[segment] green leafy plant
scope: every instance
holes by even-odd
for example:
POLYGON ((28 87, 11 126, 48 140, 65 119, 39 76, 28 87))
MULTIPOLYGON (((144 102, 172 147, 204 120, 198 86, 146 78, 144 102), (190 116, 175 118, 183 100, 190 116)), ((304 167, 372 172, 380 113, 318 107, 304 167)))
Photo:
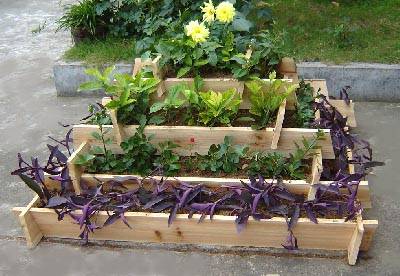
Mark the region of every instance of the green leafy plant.
POLYGON ((294 92, 298 85, 289 85, 287 86, 286 82, 280 79, 276 79, 276 73, 274 72, 269 75, 269 82, 258 78, 253 78, 253 80, 249 81, 245 84, 250 91, 250 99, 251 107, 249 111, 255 118, 255 123, 252 127, 256 129, 260 129, 266 127, 270 122, 274 116, 279 107, 286 98, 294 92))
POLYGON ((166 117, 168 121, 173 117, 175 116, 178 109, 182 107, 185 103, 185 99, 182 99, 181 92, 185 89, 186 85, 184 84, 179 84, 174 86, 169 89, 168 93, 163 102, 156 102, 152 105, 150 109, 150 113, 155 113, 161 110, 165 111, 163 115, 164 119, 166 117))
POLYGON ((106 147, 112 143, 112 139, 110 137, 106 138, 107 131, 104 131, 102 123, 103 123, 103 118, 97 121, 99 128, 99 132, 92 132, 91 134, 94 139, 99 141, 102 146, 92 145, 88 153, 78 155, 76 161, 75 159, 75 164, 85 166, 86 170, 94 173, 98 172, 121 171, 121 165, 120 161, 116 155, 106 147))
POLYGON ((104 35, 105 31, 105 22, 101 16, 96 13, 96 5, 101 1, 97 0, 82 0, 75 4, 70 5, 66 6, 66 10, 63 16, 59 19, 57 21, 58 26, 57 31, 63 29, 69 29, 74 36, 81 38, 88 37, 92 37, 100 35, 104 35))
POLYGON ((282 178, 286 177, 292 179, 305 179, 305 170, 308 164, 303 161, 313 156, 314 150, 318 148, 317 142, 323 138, 325 134, 321 131, 318 131, 314 137, 309 140, 303 138, 302 142, 302 146, 296 145, 296 150, 287 157, 279 152, 269 152, 267 153, 253 152, 248 165, 247 170, 248 174, 252 176, 262 175, 263 177, 274 178, 282 178))
POLYGON ((160 154, 156 159, 155 163, 153 164, 158 168, 162 168, 163 174, 163 175, 168 176, 172 176, 176 175, 179 171, 181 167, 180 162, 179 164, 180 159, 179 155, 174 154, 173 150, 180 146, 170 141, 166 141, 166 142, 159 143, 159 150, 160 154))
POLYGON ((136 130, 135 134, 121 143, 121 147, 125 153, 122 157, 122 161, 124 165, 124 170, 130 172, 136 173, 140 175, 148 175, 153 169, 153 163, 156 158, 156 147, 150 143, 152 136, 146 137, 144 130, 145 126, 141 126, 136 130))
POLYGON ((314 102, 314 98, 313 93, 314 91, 310 84, 306 84, 303 79, 299 84, 299 87, 296 91, 297 100, 296 113, 295 119, 298 126, 308 128, 313 121, 315 117, 315 113, 313 104, 314 102))
POLYGON ((111 125, 112 123, 111 119, 105 108, 105 107, 98 103, 96 104, 90 104, 88 107, 89 115, 82 119, 80 120, 82 121, 86 124, 97 125, 111 125))
POLYGON ((268 75, 279 62, 284 55, 283 46, 284 48, 283 41, 280 35, 274 33, 269 30, 263 30, 253 36, 255 37, 249 40, 242 38, 242 43, 248 43, 248 48, 246 53, 236 53, 231 59, 235 63, 232 63, 231 68, 234 78, 241 79, 258 76, 259 77, 267 77, 268 75))
POLYGON ((264 177, 270 178, 284 176, 286 175, 286 166, 287 164, 285 156, 282 153, 278 152, 264 153, 266 152, 254 152, 251 157, 247 169, 248 174, 252 176, 262 175, 264 177))
POLYGON ((232 137, 225 135, 224 142, 218 145, 213 144, 209 149, 207 156, 198 156, 199 160, 198 166, 200 170, 205 170, 213 172, 222 172, 229 173, 236 172, 240 167, 240 163, 241 159, 245 156, 249 149, 249 147, 245 145, 233 145, 232 137))
POLYGON ((241 98, 235 89, 230 89, 223 92, 213 92, 215 91, 201 92, 199 93, 201 101, 199 116, 200 121, 205 125, 209 126, 213 126, 217 124, 230 125, 233 120, 237 114, 241 102, 241 98))
POLYGON ((104 89, 106 93, 112 96, 112 100, 105 106, 111 110, 116 108, 119 122, 126 124, 142 123, 147 120, 146 115, 149 110, 150 95, 155 91, 159 81, 158 79, 150 77, 145 79, 140 71, 135 77, 128 74, 112 74, 116 66, 106 68, 103 73, 93 67, 84 71, 95 79, 91 81, 81 84, 78 91, 87 90, 93 90, 104 89))
MULTIPOLYGON (((268 8, 256 1, 236 1, 232 18, 220 21, 217 15, 214 20, 214 14, 202 15, 210 18, 201 23, 197 20, 193 20, 182 28, 183 24, 175 26, 169 35, 159 40, 155 47, 155 51, 161 55, 160 66, 169 74, 174 74, 178 77, 220 73, 233 74, 235 78, 246 78, 252 75, 264 77, 278 64, 282 54, 278 41, 281 41, 280 36, 273 35, 271 31, 265 28, 257 29, 264 24, 268 25, 267 21, 272 18, 265 13, 268 8), (197 26, 196 31, 191 33, 192 26, 197 26), (242 8, 242 12, 237 12, 236 8, 242 8), (261 18, 268 19, 262 23, 261 18)), ((213 5, 209 1, 206 5, 213 5)))
POLYGON ((302 145, 300 146, 295 142, 296 149, 294 152, 289 154, 288 163, 286 169, 288 176, 294 179, 304 178, 304 174, 302 169, 304 168, 304 164, 302 160, 312 157, 314 154, 314 150, 318 148, 318 141, 324 139, 324 133, 322 130, 318 130, 318 131, 312 139, 308 140, 304 138, 302 140, 302 145))

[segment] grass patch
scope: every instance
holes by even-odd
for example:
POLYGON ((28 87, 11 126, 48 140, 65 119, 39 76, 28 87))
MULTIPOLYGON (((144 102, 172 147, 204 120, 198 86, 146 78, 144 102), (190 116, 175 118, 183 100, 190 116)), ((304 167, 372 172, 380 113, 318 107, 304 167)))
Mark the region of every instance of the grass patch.
MULTIPOLYGON (((400 0, 345 0, 337 1, 339 5, 332 4, 331 0, 269 0, 276 19, 276 29, 286 33, 286 40, 285 49, 290 56, 294 56, 298 61, 321 61, 330 63, 361 62, 400 63, 400 0)), ((116 63, 120 61, 133 62, 135 39, 123 39, 109 38, 105 40, 86 41, 74 46, 64 54, 64 58, 68 60, 80 60, 90 64, 116 63)))
POLYGON ((330 0, 270 0, 276 20, 276 29, 286 32, 287 36, 286 50, 300 61, 320 61, 338 63, 353 61, 364 62, 400 63, 400 0, 357 0, 337 1, 339 5, 334 5, 330 0))
POLYGON ((77 60, 82 61, 88 64, 100 65, 101 64, 110 64, 122 61, 133 63, 135 57, 134 54, 135 39, 128 39, 108 38, 104 40, 86 40, 75 45, 70 49, 66 51, 64 55, 64 59, 72 61, 76 61, 77 60))

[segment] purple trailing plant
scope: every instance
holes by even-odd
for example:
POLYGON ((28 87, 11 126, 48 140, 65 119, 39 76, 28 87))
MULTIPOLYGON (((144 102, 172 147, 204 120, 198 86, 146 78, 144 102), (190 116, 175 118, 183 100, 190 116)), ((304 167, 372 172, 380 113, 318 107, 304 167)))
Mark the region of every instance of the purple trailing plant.
POLYGON ((48 158, 46 164, 42 165, 39 162, 38 158, 31 158, 30 162, 23 158, 22 154, 18 153, 18 164, 19 168, 11 173, 13 175, 18 175, 26 184, 30 188, 39 196, 42 201, 47 202, 51 196, 50 192, 45 185, 45 173, 49 174, 51 179, 55 180, 60 182, 62 192, 64 192, 70 188, 71 181, 70 181, 68 169, 66 164, 68 159, 67 155, 71 155, 71 148, 70 146, 72 141, 71 136, 72 129, 67 132, 65 139, 60 141, 50 137, 48 137, 58 144, 54 146, 49 144, 47 146, 50 153, 48 158), (62 150, 66 150, 67 156, 62 150))

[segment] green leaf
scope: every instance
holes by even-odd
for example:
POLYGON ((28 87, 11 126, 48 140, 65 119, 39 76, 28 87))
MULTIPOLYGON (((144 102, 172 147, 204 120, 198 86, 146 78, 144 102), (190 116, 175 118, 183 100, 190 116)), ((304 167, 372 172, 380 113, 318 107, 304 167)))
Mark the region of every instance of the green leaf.
POLYGON ((253 25, 250 21, 242 17, 236 17, 233 22, 232 25, 233 29, 236 31, 249 32, 250 29, 253 25))
POLYGON ((216 66, 218 61, 218 57, 216 53, 214 51, 209 53, 208 54, 208 61, 211 66, 216 66))
POLYGON ((177 74, 177 78, 180 78, 188 73, 191 69, 191 67, 184 67, 179 69, 177 74))
POLYGON ((96 90, 104 88, 103 83, 100 81, 91 81, 83 83, 79 86, 79 87, 77 91, 78 92, 94 90, 96 90))
POLYGON ((77 157, 77 158, 74 163, 76 165, 85 165, 92 160, 95 159, 96 156, 91 154, 79 154, 77 157))
POLYGON ((150 113, 154 113, 159 111, 164 108, 164 102, 156 102, 151 106, 150 111, 150 113))
POLYGON ((207 64, 208 64, 209 60, 208 62, 208 59, 203 59, 205 60, 199 60, 194 63, 194 66, 197 67, 203 66, 207 64))
POLYGON ((238 69, 234 69, 233 71, 234 75, 234 79, 235 78, 239 79, 245 76, 249 73, 247 69, 243 68, 236 68, 238 69))
POLYGON ((249 122, 254 122, 255 120, 254 118, 247 116, 244 116, 237 118, 236 121, 249 122))
POLYGON ((165 122, 165 117, 160 115, 155 115, 153 116, 149 119, 148 124, 160 125, 161 124, 165 122))
POLYGON ((103 79, 103 75, 101 73, 97 68, 89 68, 85 70, 85 72, 87 75, 95 77, 97 80, 101 80, 103 79))
POLYGON ((18 175, 27 186, 32 190, 43 200, 45 199, 45 196, 41 187, 38 183, 29 177, 23 174, 18 174, 18 175))
POLYGON ((114 100, 110 101, 109 103, 107 103, 105 107, 109 109, 117 109, 120 105, 118 100, 114 100))

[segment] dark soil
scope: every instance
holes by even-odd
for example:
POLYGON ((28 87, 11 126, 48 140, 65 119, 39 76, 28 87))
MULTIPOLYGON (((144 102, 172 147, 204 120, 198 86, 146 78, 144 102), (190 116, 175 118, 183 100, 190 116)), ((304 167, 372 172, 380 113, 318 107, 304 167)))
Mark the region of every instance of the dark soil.
MULTIPOLYGON (((247 179, 249 176, 246 169, 250 160, 245 159, 241 160, 241 161, 236 172, 226 173, 222 171, 218 172, 214 172, 207 170, 202 170, 197 167, 199 161, 199 157, 195 156, 181 156, 180 159, 181 170, 175 175, 182 177, 198 177, 221 178, 232 178, 247 179)), ((312 160, 310 159, 303 160, 304 165, 304 173, 306 180, 311 173, 311 168, 312 160)), ((135 174, 132 172, 118 172, 118 173, 110 171, 99 171, 95 173, 103 174, 111 174, 128 175, 135 174)), ((283 180, 290 180, 290 177, 284 177, 283 180)), ((94 172, 85 171, 88 173, 94 173, 94 172)), ((267 176, 266 176, 266 178, 272 178, 267 176)))
POLYGON ((296 111, 294 110, 286 110, 285 113, 284 121, 283 122, 282 127, 287 128, 295 128, 299 127, 296 122, 296 111))

